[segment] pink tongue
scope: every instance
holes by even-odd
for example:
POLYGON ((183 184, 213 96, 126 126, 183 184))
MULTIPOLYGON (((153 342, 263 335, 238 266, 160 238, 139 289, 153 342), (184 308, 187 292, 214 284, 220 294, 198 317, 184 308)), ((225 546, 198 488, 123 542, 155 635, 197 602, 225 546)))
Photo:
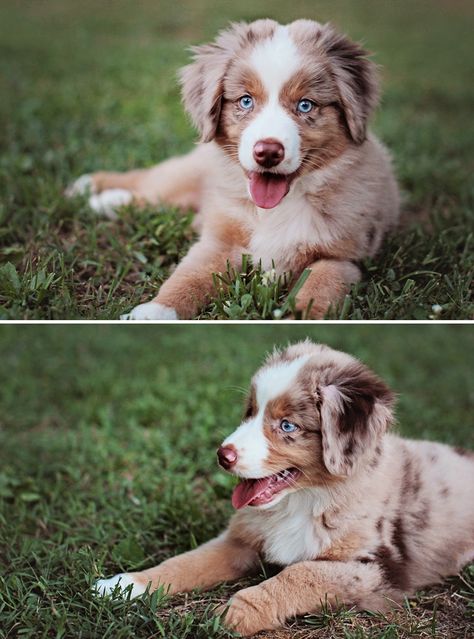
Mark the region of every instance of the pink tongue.
POLYGON ((240 509, 248 504, 256 497, 268 487, 271 481, 272 477, 267 477, 260 479, 249 479, 241 481, 234 489, 232 496, 232 504, 235 509, 240 509))
POLYGON ((269 209, 277 206, 289 190, 289 181, 287 176, 274 174, 266 172, 262 173, 256 172, 251 172, 249 176, 250 190, 251 196, 255 204, 260 208, 269 209))

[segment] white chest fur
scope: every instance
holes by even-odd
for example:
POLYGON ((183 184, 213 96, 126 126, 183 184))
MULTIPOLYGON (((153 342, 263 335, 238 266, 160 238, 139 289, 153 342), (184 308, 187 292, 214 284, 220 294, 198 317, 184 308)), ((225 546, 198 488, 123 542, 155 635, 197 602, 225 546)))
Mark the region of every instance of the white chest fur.
POLYGON ((291 269, 295 253, 315 244, 325 244, 331 242, 332 236, 323 217, 314 205, 309 202, 301 185, 295 184, 294 191, 289 193, 281 204, 271 210, 258 209, 258 219, 253 230, 249 250, 255 262, 261 261, 264 270, 271 269, 273 263, 278 273, 291 269))
POLYGON ((287 496, 273 508, 248 514, 252 519, 252 527, 257 529, 264 539, 262 551, 266 561, 282 565, 288 565, 300 561, 315 559, 330 543, 330 538, 321 526, 317 524, 319 516, 327 505, 327 496, 324 490, 313 489, 298 491, 287 496))

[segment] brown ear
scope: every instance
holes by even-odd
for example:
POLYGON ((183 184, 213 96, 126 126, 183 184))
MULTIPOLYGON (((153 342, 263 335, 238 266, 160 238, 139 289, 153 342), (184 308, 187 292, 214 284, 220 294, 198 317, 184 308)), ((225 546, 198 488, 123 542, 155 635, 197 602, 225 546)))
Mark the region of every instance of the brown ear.
POLYGON ((393 421, 393 413, 394 395, 381 379, 360 363, 355 363, 344 368, 329 385, 321 388, 322 403, 321 408, 321 426, 324 464, 332 475, 347 476, 353 472, 363 457, 368 457, 374 452, 381 437, 393 421))
POLYGON ((357 144, 361 144, 366 138, 368 117, 378 102, 378 84, 375 64, 367 58, 368 52, 347 37, 336 32, 331 25, 326 25, 322 28, 318 42, 318 46, 329 58, 331 65, 331 71, 337 86, 346 122, 352 138, 357 144))
POLYGON ((201 135, 201 142, 209 142, 214 138, 218 126, 223 94, 223 80, 229 59, 229 51, 217 44, 208 44, 192 48, 194 61, 180 70, 179 77, 182 87, 182 95, 185 108, 201 135))

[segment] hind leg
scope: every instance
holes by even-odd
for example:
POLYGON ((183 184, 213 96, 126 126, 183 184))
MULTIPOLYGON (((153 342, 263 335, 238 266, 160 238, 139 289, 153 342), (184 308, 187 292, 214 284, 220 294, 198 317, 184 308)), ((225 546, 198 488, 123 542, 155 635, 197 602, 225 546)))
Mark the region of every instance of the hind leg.
POLYGON ((199 145, 187 155, 171 158, 149 169, 140 169, 121 173, 104 171, 83 175, 70 185, 66 191, 66 196, 89 195, 89 204, 97 213, 109 217, 115 217, 115 212, 119 207, 129 203, 142 204, 162 202, 179 208, 199 210, 201 202, 202 190, 208 150, 204 145, 199 145))

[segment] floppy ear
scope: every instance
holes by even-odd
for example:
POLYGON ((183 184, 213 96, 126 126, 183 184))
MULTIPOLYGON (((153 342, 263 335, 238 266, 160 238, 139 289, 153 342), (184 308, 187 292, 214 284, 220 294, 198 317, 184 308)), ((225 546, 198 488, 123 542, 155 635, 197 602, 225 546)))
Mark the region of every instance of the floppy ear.
POLYGON ((367 58, 368 52, 347 37, 338 33, 330 25, 326 25, 321 29, 318 45, 323 50, 330 60, 332 74, 337 86, 346 122, 352 138, 359 145, 365 140, 366 136, 368 117, 378 102, 378 84, 375 64, 367 58))
POLYGON ((179 77, 182 87, 182 95, 185 108, 201 135, 201 142, 209 142, 215 137, 221 111, 223 92, 223 80, 230 57, 230 51, 217 43, 192 47, 194 61, 180 70, 179 77))
POLYGON ((363 456, 374 452, 381 437, 393 421, 393 413, 394 395, 381 379, 360 363, 355 363, 343 369, 338 377, 330 384, 321 388, 321 426, 324 464, 332 475, 347 476, 353 472, 363 456))

